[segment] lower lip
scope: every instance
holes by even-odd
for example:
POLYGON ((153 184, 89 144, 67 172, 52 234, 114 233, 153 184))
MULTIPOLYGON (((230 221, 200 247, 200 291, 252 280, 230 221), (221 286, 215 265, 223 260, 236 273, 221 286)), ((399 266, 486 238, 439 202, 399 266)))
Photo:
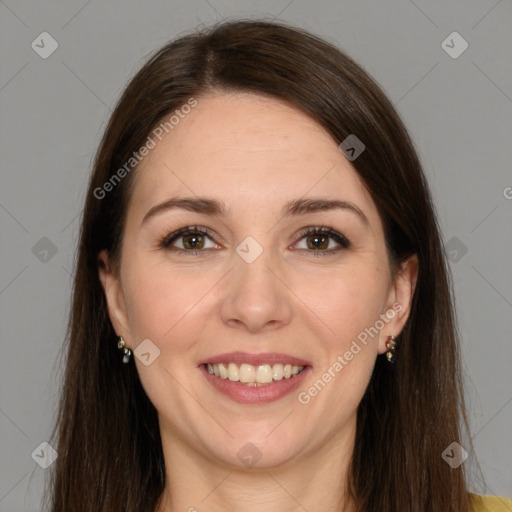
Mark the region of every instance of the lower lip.
POLYGON ((208 373, 205 365, 201 365, 200 368, 206 378, 215 389, 237 402, 248 404, 259 404, 272 402, 278 400, 291 393, 301 385, 311 369, 310 366, 305 367, 303 371, 297 375, 288 379, 284 378, 279 381, 274 381, 266 385, 260 386, 250 386, 217 377, 208 373))

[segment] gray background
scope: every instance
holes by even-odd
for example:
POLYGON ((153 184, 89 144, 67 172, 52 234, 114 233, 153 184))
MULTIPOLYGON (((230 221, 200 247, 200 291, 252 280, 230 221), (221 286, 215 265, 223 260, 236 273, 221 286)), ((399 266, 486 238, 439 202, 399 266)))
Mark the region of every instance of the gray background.
MULTIPOLYGON (((153 50, 183 32, 225 18, 262 16, 285 20, 324 36, 359 61, 381 84, 402 116, 418 148, 435 199, 444 238, 451 255, 463 348, 473 441, 487 484, 480 492, 512 496, 512 444, 510 434, 512 422, 512 356, 511 219, 512 205, 511 146, 512 76, 510 64, 512 2, 508 1, 344 1, 266 0, 260 2, 216 0, 129 2, 92 0, 32 2, 20 0, 0 0, 1 32, 0 106, 1 110, 0 269, 1 347, 0 368, 0 511, 38 510, 45 471, 30 457, 34 449, 48 439, 58 392, 57 357, 64 338, 79 217, 92 158, 108 116, 125 84, 153 50), (440 43, 455 30, 468 42, 469 48, 456 59, 447 54, 440 43), (46 30, 60 45, 51 56, 43 60, 30 44, 46 30)), ((465 463, 474 467, 472 453, 465 463)))

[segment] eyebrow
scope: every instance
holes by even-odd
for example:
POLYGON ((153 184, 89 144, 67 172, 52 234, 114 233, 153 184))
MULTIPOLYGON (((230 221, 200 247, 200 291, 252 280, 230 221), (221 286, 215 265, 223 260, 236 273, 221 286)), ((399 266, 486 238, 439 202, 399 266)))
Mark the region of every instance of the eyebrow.
MULTIPOLYGON (((143 224, 156 215, 175 209, 181 209, 201 214, 216 216, 225 216, 230 213, 226 208, 225 203, 212 198, 202 197, 174 197, 164 202, 154 206, 146 213, 142 221, 143 224)), ((284 205, 282 209, 282 217, 302 215, 324 211, 343 210, 354 213, 366 226, 369 226, 369 220, 359 207, 353 203, 348 201, 334 199, 314 198, 300 198, 289 202, 284 205)))

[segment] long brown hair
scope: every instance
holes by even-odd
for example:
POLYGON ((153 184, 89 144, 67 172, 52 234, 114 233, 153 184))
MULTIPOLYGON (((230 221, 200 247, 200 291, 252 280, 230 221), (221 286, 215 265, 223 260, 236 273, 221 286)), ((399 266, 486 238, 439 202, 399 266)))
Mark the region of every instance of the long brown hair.
POLYGON ((114 261, 118 256, 134 169, 115 182, 112 178, 143 144, 163 118, 193 99, 214 91, 248 91, 280 99, 308 114, 328 131, 338 145, 352 133, 365 144, 366 149, 352 164, 369 190, 383 220, 391 269, 396 270, 407 255, 418 254, 419 273, 410 316, 399 338, 395 365, 391 366, 379 355, 369 386, 358 408, 356 441, 347 484, 359 511, 459 512, 468 510, 469 502, 464 464, 453 470, 440 455, 453 441, 461 443, 461 428, 468 429, 463 396, 451 283, 430 193, 414 147, 396 111, 378 86, 361 67, 331 44, 304 31, 281 23, 238 20, 219 24, 174 40, 153 54, 128 85, 113 112, 96 155, 82 219, 66 351, 66 364, 60 404, 52 437, 58 453, 47 495, 52 512, 154 512, 165 485, 165 468, 156 411, 142 387, 133 361, 123 365, 98 275, 98 254, 105 248, 114 261), (98 193, 110 179, 109 193, 98 193))

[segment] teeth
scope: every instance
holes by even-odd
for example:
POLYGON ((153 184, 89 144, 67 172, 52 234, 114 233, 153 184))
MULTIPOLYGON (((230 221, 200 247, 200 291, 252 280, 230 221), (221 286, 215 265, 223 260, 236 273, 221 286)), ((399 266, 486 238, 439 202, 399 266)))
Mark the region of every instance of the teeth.
POLYGON ((227 378, 230 380, 235 382, 240 380, 239 371, 239 369, 237 365, 233 363, 229 363, 228 368, 228 374, 227 378))
POLYGON ((222 364, 220 364, 219 367, 219 374, 220 378, 224 379, 228 378, 228 369, 222 364))
POLYGON ((234 363, 207 364, 207 369, 208 373, 222 379, 227 379, 234 382, 238 382, 250 386, 264 385, 276 381, 282 380, 283 378, 288 379, 304 370, 304 366, 277 363, 273 365, 263 364, 256 366, 244 363, 239 366, 234 363))
MULTIPOLYGON (((245 383, 256 382, 256 368, 252 365, 246 364, 242 364, 239 371, 240 381, 241 383, 245 383)), ((216 364, 215 366, 214 364, 214 370, 215 368, 216 364)))
POLYGON ((272 368, 271 366, 267 364, 262 364, 264 365, 259 365, 256 372, 256 382, 261 383, 268 383, 272 382, 273 378, 272 372, 272 368))

